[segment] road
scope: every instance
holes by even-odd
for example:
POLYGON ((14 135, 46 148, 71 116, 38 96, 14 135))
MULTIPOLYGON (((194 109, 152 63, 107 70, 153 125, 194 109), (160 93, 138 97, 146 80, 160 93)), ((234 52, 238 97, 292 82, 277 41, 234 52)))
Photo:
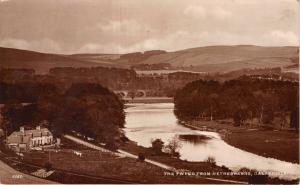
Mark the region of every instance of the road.
POLYGON ((36 177, 22 173, 12 168, 6 164, 4 162, 0 161, 0 183, 3 184, 57 184, 57 182, 54 182, 36 177))
MULTIPOLYGON (((118 150, 119 153, 113 152, 98 146, 82 140, 78 138, 74 137, 70 135, 64 135, 64 137, 73 141, 79 144, 81 144, 87 147, 106 152, 112 153, 118 156, 123 156, 136 159, 138 158, 138 156, 130 153, 123 150, 118 150)), ((146 159, 145 162, 149 163, 164 169, 172 171, 176 171, 176 169, 175 168, 162 163, 158 162, 148 159, 146 159)), ((203 177, 203 179, 212 180, 217 182, 226 183, 245 184, 247 184, 247 182, 231 180, 222 179, 214 178, 203 177)))

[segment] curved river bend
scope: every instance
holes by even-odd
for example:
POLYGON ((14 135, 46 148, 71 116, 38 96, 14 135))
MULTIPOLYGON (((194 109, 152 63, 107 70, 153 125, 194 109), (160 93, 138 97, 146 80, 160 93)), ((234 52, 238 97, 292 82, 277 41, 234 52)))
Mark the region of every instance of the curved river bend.
POLYGON ((144 104, 140 103, 138 104, 128 104, 129 107, 125 109, 126 115, 126 123, 124 131, 127 137, 131 140, 137 142, 137 144, 147 147, 151 146, 151 139, 161 138, 166 143, 167 141, 175 136, 179 138, 182 144, 180 151, 181 159, 185 159, 189 161, 204 161, 210 156, 215 158, 217 165, 221 166, 223 165, 234 171, 236 171, 244 167, 251 169, 255 169, 259 171, 269 172, 273 174, 272 176, 279 177, 283 179, 294 179, 299 178, 300 165, 271 158, 268 158, 244 151, 235 147, 229 145, 221 139, 219 133, 193 130, 185 127, 177 123, 177 119, 173 113, 174 105, 173 103, 162 103, 144 104))

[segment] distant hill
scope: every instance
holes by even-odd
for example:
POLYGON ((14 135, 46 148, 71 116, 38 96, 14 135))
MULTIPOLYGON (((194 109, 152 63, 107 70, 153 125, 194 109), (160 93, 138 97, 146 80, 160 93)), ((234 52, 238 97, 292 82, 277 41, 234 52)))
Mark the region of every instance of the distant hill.
POLYGON ((68 57, 79 60, 86 61, 94 63, 96 63, 100 64, 104 66, 114 66, 115 64, 114 60, 115 61, 119 59, 121 55, 119 54, 72 54, 74 55, 69 55, 68 57))
MULTIPOLYGON (((299 52, 298 47, 286 46, 288 47, 267 47, 248 45, 239 45, 235 46, 212 46, 193 48, 172 52, 168 52, 157 50, 153 50, 156 52, 145 52, 143 53, 139 52, 120 55, 101 55, 95 56, 94 54, 88 55, 90 54, 81 55, 80 60, 92 61, 106 65, 121 67, 143 66, 147 65, 147 68, 152 68, 148 66, 151 65, 157 66, 159 63, 163 66, 170 65, 172 70, 177 69, 181 69, 190 71, 207 72, 227 72, 247 68, 251 69, 256 68, 269 68, 280 67, 284 68, 298 64, 298 54, 299 52)), ((295 68, 293 68, 294 72, 295 68)))
POLYGON ((147 64, 164 63, 168 63, 175 67, 191 68, 197 71, 210 72, 226 72, 239 69, 246 68, 253 68, 276 67, 285 67, 299 61, 294 59, 298 57, 298 52, 299 52, 297 47, 270 47, 250 46, 216 46, 202 47, 173 52, 171 52, 164 54, 153 56, 141 62, 147 64))
POLYGON ((293 47, 289 46, 285 47, 267 47, 247 45, 239 45, 235 46, 212 46, 193 48, 172 52, 168 52, 159 50, 147 51, 143 53, 140 52, 124 54, 85 54, 63 55, 49 54, 6 48, 0 48, 0 56, 1 66, 8 67, 14 67, 33 68, 40 72, 46 72, 53 67, 63 67, 67 66, 76 67, 84 67, 101 66, 110 67, 129 68, 135 66, 146 66, 151 69, 151 65, 160 66, 159 64, 165 64, 161 66, 168 66, 169 64, 171 70, 181 69, 190 71, 207 72, 228 72, 241 69, 266 68, 270 68, 279 67, 290 70, 297 71, 299 67, 298 54, 299 52, 298 47, 293 47))
POLYGON ((69 56, 53 54, 48 54, 30 51, 16 49, 6 48, 0 47, 0 67, 11 68, 30 68, 35 69, 37 73, 47 73, 50 68, 57 67, 86 67, 99 66, 99 64, 91 62, 86 61, 82 61, 74 58, 70 58, 69 56))

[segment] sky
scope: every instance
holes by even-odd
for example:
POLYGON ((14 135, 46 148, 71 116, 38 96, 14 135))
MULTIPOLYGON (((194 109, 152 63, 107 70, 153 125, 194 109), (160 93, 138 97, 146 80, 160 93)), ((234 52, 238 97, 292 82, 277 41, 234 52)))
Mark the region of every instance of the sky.
POLYGON ((51 53, 71 54, 76 53, 124 53, 159 49, 160 50, 174 51, 189 48, 216 45, 249 45, 272 46, 298 46, 299 40, 299 4, 297 0, 0 0, 0 46, 51 53))

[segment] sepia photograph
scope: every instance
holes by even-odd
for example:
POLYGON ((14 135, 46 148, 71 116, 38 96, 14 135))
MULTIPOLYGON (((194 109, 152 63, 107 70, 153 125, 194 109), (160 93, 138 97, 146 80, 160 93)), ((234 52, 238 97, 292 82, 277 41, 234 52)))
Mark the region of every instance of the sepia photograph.
POLYGON ((299 53, 300 5, 299 0, 0 0, 0 184, 295 184, 299 184, 300 176, 299 149, 299 53))

